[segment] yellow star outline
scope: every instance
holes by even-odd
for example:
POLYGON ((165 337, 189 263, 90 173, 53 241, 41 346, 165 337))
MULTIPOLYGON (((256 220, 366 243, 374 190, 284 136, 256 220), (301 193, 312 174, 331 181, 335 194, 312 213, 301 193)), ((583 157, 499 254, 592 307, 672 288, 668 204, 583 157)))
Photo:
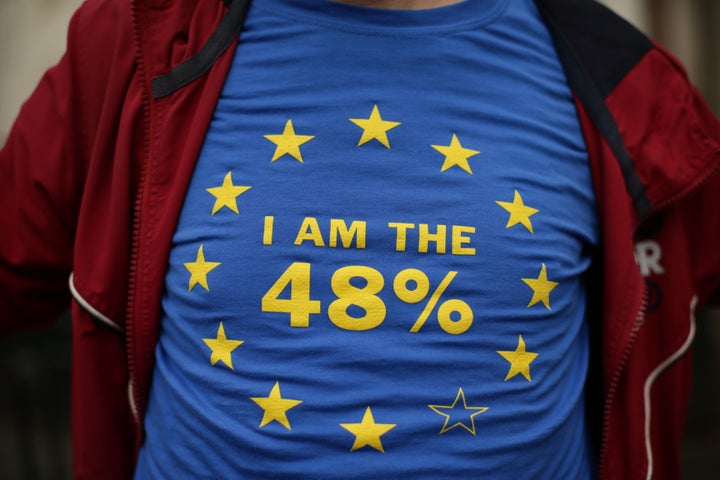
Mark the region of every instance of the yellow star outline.
POLYGON ((288 120, 285 126, 282 134, 274 134, 264 135, 264 137, 276 145, 276 148, 271 162, 273 162, 285 155, 288 154, 303 164, 302 156, 300 150, 300 146, 316 137, 313 136, 305 135, 297 135, 294 130, 292 120, 288 120))
POLYGON ((261 407, 264 411, 263 417, 259 426, 261 428, 275 420, 287 429, 292 430, 287 416, 287 411, 304 402, 298 400, 282 398, 280 390, 279 382, 277 380, 268 397, 251 397, 251 400, 261 407))
POLYGON ((215 197, 215 202, 212 209, 211 215, 213 215, 225 206, 237 214, 240 214, 237 205, 237 197, 251 188, 250 186, 237 186, 232 184, 232 172, 228 172, 224 178, 222 186, 209 188, 205 190, 215 197))
POLYGON ((445 171, 454 166, 458 166, 468 173, 472 174, 473 173, 469 165, 468 160, 471 157, 480 153, 481 152, 475 150, 464 148, 458 139, 456 134, 453 135, 449 146, 434 145, 430 146, 445 156, 445 160, 441 168, 441 172, 445 171))
POLYGON ((532 224, 529 217, 539 212, 537 209, 525 205, 521 196, 517 189, 515 189, 513 202, 496 201, 497 204, 511 214, 506 225, 506 229, 518 224, 523 224, 530 233, 534 233, 532 224))
POLYGON ((550 309, 550 292, 560 283, 547 280, 547 271, 546 266, 543 262, 538 278, 522 278, 522 281, 528 285, 533 291, 533 296, 528 305, 527 306, 528 308, 540 302, 542 302, 549 311, 550 309))
POLYGON ((530 365, 536 358, 540 354, 531 352, 527 352, 525 343, 521 335, 518 335, 518 344, 515 351, 497 351, 497 353, 510 363, 510 368, 504 380, 507 381, 519 374, 521 374, 525 377, 527 381, 531 381, 530 369, 530 365))
POLYGON ((488 410, 489 407, 468 406, 463 389, 460 387, 453 403, 449 406, 437 405, 428 405, 428 407, 441 416, 445 417, 445 421, 439 433, 443 434, 457 427, 462 427, 473 435, 476 435, 476 431, 474 417, 488 410), (453 413, 463 418, 456 421, 451 420, 453 413), (468 426, 463 422, 469 419, 470 425, 468 426), (462 398, 462 406, 457 405, 462 398), (444 410, 450 411, 446 414, 444 410))
POLYGON ((364 130, 358 145, 358 147, 372 140, 376 140, 389 149, 390 147, 387 132, 391 129, 401 125, 401 122, 387 121, 381 118, 377 104, 375 104, 369 118, 365 119, 351 118, 349 120, 364 130))
POLYGON ((189 282, 188 291, 192 291, 195 285, 199 284, 207 291, 209 291, 209 287, 207 281, 207 274, 222 264, 219 262, 206 262, 203 251, 203 245, 200 245, 197 254, 195 262, 188 262, 184 263, 185 268, 190 272, 191 276, 189 282))
POLYGON ((344 423, 339 425, 356 436, 354 443, 349 451, 355 451, 365 446, 369 446, 385 454, 380 437, 398 425, 394 424, 385 424, 375 423, 371 408, 368 406, 363 416, 361 423, 344 423))
POLYGON ((213 366, 220 361, 226 364, 229 368, 234 370, 232 362, 232 351, 242 344, 244 343, 244 341, 227 339, 222 321, 220 322, 216 336, 216 338, 203 338, 203 342, 212 350, 210 361, 213 366))

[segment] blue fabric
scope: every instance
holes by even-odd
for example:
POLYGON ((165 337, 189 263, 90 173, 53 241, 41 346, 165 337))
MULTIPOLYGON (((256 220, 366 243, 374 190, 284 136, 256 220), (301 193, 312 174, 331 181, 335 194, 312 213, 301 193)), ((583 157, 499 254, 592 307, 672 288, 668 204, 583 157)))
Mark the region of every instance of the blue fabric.
POLYGON ((431 11, 382 11, 309 0, 259 0, 254 2, 182 210, 169 262, 156 366, 146 420, 147 439, 141 453, 136 478, 592 478, 593 462, 583 418, 583 390, 588 360, 584 273, 599 235, 588 162, 570 93, 547 32, 530 0, 473 0, 431 11))

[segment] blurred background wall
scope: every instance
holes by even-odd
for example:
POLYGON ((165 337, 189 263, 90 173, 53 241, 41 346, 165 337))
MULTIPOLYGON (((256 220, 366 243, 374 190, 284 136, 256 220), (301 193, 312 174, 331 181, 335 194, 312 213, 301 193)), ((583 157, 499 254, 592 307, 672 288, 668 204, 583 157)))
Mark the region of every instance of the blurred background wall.
MULTIPOLYGON (((64 318, 49 332, 25 334, 0 342, 0 479, 34 480, 70 478, 69 389, 70 370, 69 319, 64 318)), ((58 61, 64 49, 64 38, 70 16, 81 0, 0 0, 0 138, 2 144, 23 100, 31 93, 44 70, 58 61)), ((720 0, 604 0, 609 6, 666 46, 684 62, 692 79, 711 104, 716 114, 720 114, 720 0)), ((720 313, 705 312, 700 315, 695 345, 696 368, 692 403, 683 451, 684 479, 715 479, 720 471, 720 313)))
POLYGON ((65 36, 71 13, 81 4, 81 0, 0 0, 0 59, 2 66, 0 70, 0 139, 4 139, 23 100, 31 93, 45 69, 57 62, 65 48, 65 36))

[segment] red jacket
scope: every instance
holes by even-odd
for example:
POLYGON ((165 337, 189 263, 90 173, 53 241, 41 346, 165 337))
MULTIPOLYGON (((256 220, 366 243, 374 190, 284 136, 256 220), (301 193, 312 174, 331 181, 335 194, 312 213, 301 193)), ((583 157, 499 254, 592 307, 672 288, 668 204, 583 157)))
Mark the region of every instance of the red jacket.
MULTIPOLYGON (((8 234, 0 236, 0 334, 45 324, 66 308, 73 292, 73 435, 76 478, 130 478, 143 435, 142 423, 153 367, 161 297, 171 240, 190 178, 234 52, 236 35, 244 19, 244 0, 89 0, 79 9, 70 26, 67 55, 45 77, 23 108, 0 156, 0 201, 8 234)), ((588 381, 589 423, 597 439, 601 478, 679 478, 679 450, 690 383, 689 345, 694 333, 694 308, 720 296, 720 127, 673 57, 602 7, 589 0, 537 0, 552 31, 574 92, 591 162, 603 240, 589 287, 594 362, 588 381)))

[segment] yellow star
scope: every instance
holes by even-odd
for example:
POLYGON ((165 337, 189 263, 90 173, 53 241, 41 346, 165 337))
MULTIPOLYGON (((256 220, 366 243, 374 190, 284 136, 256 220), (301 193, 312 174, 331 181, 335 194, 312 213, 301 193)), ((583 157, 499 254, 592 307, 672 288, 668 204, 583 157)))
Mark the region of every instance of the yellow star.
POLYGON ((520 194, 517 189, 515 189, 513 202, 508 202, 496 201, 497 204, 510 213, 506 228, 507 229, 517 224, 521 224, 527 228, 532 233, 534 233, 532 224, 529 217, 539 212, 539 210, 525 205, 520 194))
POLYGON ((463 147, 455 134, 453 134, 451 142, 449 146, 431 145, 432 148, 445 155, 445 159, 441 168, 441 172, 446 170, 454 166, 458 166, 468 173, 473 174, 467 159, 481 152, 463 147))
POLYGON ((232 362, 232 351, 242 344, 244 343, 244 341, 236 340, 227 340, 223 324, 221 321, 215 338, 203 338, 203 342, 212 350, 210 361, 213 366, 220 361, 226 364, 230 369, 234 369, 232 362))
POLYGON ((507 360, 511 366, 504 380, 506 381, 521 373, 528 381, 532 381, 530 373, 530 364, 538 355, 539 353, 527 352, 525 343, 521 335, 519 335, 517 347, 515 351, 497 351, 497 353, 507 360))
POLYGON ((261 407, 265 411, 259 427, 263 427, 273 421, 277 421, 287 429, 292 430, 287 416, 287 411, 303 402, 299 400, 287 399, 281 397, 279 382, 277 380, 268 397, 251 397, 251 400, 261 407))
POLYGON ((463 390, 460 387, 458 393, 454 401, 451 406, 431 405, 427 406, 440 415, 445 417, 445 421, 440 432, 442 434, 458 426, 463 428, 473 435, 476 435, 474 417, 488 410, 489 407, 482 407, 468 406, 466 400, 463 390), (454 412, 459 419, 451 423, 451 418, 454 412), (462 399, 462 406, 458 406, 459 399, 462 399), (464 423, 465 420, 469 420, 470 426, 464 423), (448 410, 450 413, 446 413, 442 410, 448 410), (468 417, 468 411, 473 412, 468 417))
POLYGON ((207 291, 209 291, 207 280, 207 274, 221 264, 220 262, 206 262, 203 251, 203 245, 200 245, 197 254, 195 262, 190 262, 184 263, 185 268, 191 273, 191 278, 190 276, 188 291, 191 291, 195 285, 199 284, 207 291))
POLYGON ((276 145, 276 148, 271 163, 282 157, 283 155, 288 154, 303 164, 302 156, 300 150, 300 146, 314 138, 314 136, 304 135, 296 135, 293 127, 292 120, 287 120, 283 133, 281 134, 264 135, 264 137, 276 145))
POLYGON ((377 105, 374 105, 373 109, 368 119, 360 119, 350 118, 349 120, 364 130, 361 138, 358 144, 360 146, 374 139, 379 142, 387 148, 390 148, 389 141, 387 135, 387 131, 400 125, 400 122, 386 121, 381 118, 377 105))
POLYGON ((369 446, 383 453, 384 451, 380 437, 398 425, 394 424, 376 424, 370 407, 368 406, 362 419, 361 423, 356 423, 338 424, 343 428, 347 430, 356 436, 355 441, 350 451, 355 451, 365 446, 369 446))
POLYGON ((251 188, 250 186, 235 186, 232 182, 231 172, 228 172, 224 178, 222 186, 218 187, 207 188, 206 190, 216 198, 211 214, 213 215, 222 208, 227 207, 238 215, 239 212, 236 201, 237 197, 251 188))
POLYGON ((528 285, 533 291, 533 296, 527 307, 531 307, 541 301, 549 311, 550 309, 550 293, 558 284, 558 282, 548 281, 547 276, 546 266, 543 262, 540 273, 537 279, 529 278, 522 278, 522 281, 528 285))

